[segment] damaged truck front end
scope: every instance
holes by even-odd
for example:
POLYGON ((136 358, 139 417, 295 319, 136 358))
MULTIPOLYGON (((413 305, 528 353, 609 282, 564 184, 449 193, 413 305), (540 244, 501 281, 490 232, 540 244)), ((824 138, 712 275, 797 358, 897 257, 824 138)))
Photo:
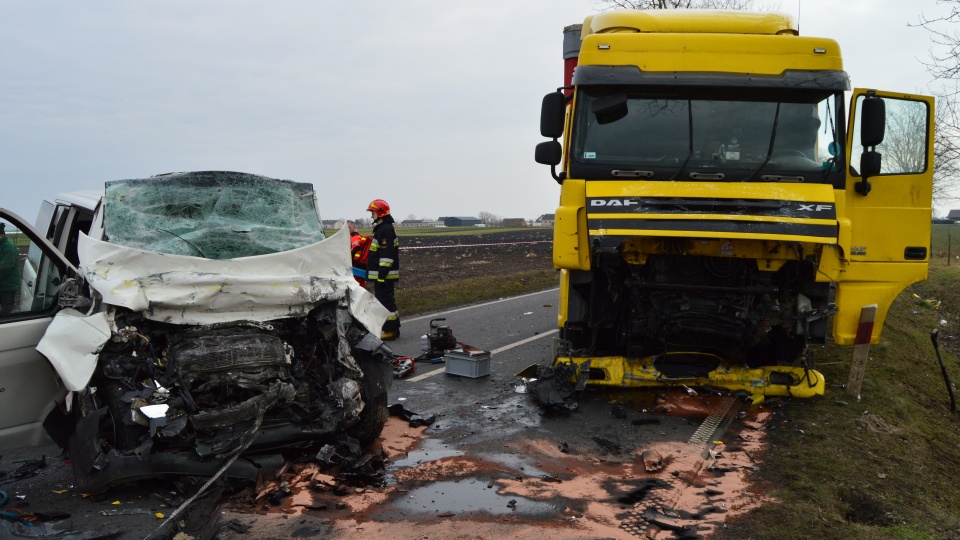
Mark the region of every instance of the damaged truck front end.
POLYGON ((78 238, 79 266, 94 303, 84 313, 70 308, 60 312, 38 348, 51 361, 72 394, 74 428, 68 439, 78 488, 91 492, 121 482, 167 474, 218 475, 251 479, 282 464, 290 448, 302 452, 344 433, 366 444, 378 436, 385 420, 392 354, 377 337, 387 311, 353 280, 347 238, 343 232, 324 238, 311 185, 237 173, 205 172, 109 183, 89 235, 78 238), (71 337, 82 331, 97 336, 82 351, 71 337))
POLYGON ((792 18, 773 13, 622 10, 597 14, 564 30, 565 85, 543 98, 540 134, 551 139, 538 144, 535 155, 561 186, 554 227, 554 264, 561 272, 555 364, 577 365, 577 373, 589 372, 589 384, 616 386, 708 385, 757 394, 807 397, 824 393, 824 378, 812 368, 809 344, 878 342, 888 308, 906 286, 926 278, 929 253, 933 150, 933 101, 928 97, 859 89, 846 101, 850 86, 836 42, 827 38, 801 37, 792 18), (886 134, 891 148, 909 139, 909 161, 882 152, 886 134), (866 306, 876 309, 875 323, 862 332, 859 315, 866 306), (898 118, 912 118, 918 128, 897 132, 898 118))

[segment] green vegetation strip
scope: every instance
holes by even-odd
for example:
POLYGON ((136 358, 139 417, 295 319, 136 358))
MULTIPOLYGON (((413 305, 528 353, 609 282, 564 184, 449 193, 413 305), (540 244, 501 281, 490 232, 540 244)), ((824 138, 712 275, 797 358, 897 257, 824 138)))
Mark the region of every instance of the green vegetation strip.
POLYGON ((512 273, 504 275, 486 276, 469 279, 434 284, 414 289, 404 288, 402 280, 396 290, 396 301, 402 316, 430 312, 457 306, 547 289, 558 286, 558 271, 550 269, 512 273))

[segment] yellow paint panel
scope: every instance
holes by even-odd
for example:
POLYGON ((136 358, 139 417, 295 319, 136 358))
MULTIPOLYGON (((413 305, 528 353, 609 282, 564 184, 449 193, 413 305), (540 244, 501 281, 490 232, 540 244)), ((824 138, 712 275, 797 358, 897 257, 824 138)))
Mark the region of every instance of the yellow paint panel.
POLYGON ((742 11, 690 10, 615 10, 603 12, 588 17, 583 24, 582 37, 595 33, 632 31, 637 32, 668 33, 716 33, 763 34, 796 33, 798 29, 796 22, 792 16, 780 13, 762 13, 742 11))
POLYGON ((658 34, 621 33, 591 35, 583 40, 578 65, 635 66, 645 72, 715 72, 772 75, 781 75, 785 70, 839 71, 843 69, 839 46, 834 40, 780 35, 776 36, 720 34, 658 34))

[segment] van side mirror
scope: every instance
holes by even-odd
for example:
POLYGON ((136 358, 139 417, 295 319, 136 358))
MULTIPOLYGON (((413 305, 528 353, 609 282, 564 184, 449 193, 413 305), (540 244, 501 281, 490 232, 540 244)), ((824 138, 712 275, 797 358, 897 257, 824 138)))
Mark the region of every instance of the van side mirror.
POLYGON ((563 134, 566 104, 564 94, 558 91, 548 94, 543 98, 541 110, 540 131, 542 136, 555 139, 560 138, 563 134))

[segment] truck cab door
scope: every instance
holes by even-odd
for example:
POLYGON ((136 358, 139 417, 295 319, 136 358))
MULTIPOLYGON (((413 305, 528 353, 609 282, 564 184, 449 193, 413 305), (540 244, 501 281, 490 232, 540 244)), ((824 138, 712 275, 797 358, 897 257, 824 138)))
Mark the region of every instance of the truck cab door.
POLYGON ((878 342, 887 310, 903 289, 911 284, 926 279, 930 247, 934 152, 934 102, 933 97, 859 89, 852 94, 845 152, 848 175, 843 190, 837 190, 839 265, 837 277, 836 304, 838 311, 834 318, 834 339, 837 344, 852 344, 856 341, 860 312, 863 307, 874 304, 878 306, 870 342, 878 342))
POLYGON ((852 95, 850 126, 847 136, 848 178, 844 200, 846 222, 842 224, 840 241, 847 259, 852 262, 924 262, 928 260, 931 229, 934 146, 934 104, 933 97, 856 89, 852 95), (860 169, 865 147, 861 144, 863 102, 872 99, 883 100, 885 115, 883 141, 875 147, 880 156, 880 171, 877 175, 865 177, 860 169))
POLYGON ((67 393, 51 365, 35 348, 58 310, 58 290, 64 279, 77 275, 77 271, 47 239, 21 218, 5 209, 0 208, 0 221, 6 225, 6 241, 15 247, 13 266, 0 263, 0 285, 3 301, 0 305, 0 449, 39 444, 43 438, 43 423, 47 416, 67 393))

